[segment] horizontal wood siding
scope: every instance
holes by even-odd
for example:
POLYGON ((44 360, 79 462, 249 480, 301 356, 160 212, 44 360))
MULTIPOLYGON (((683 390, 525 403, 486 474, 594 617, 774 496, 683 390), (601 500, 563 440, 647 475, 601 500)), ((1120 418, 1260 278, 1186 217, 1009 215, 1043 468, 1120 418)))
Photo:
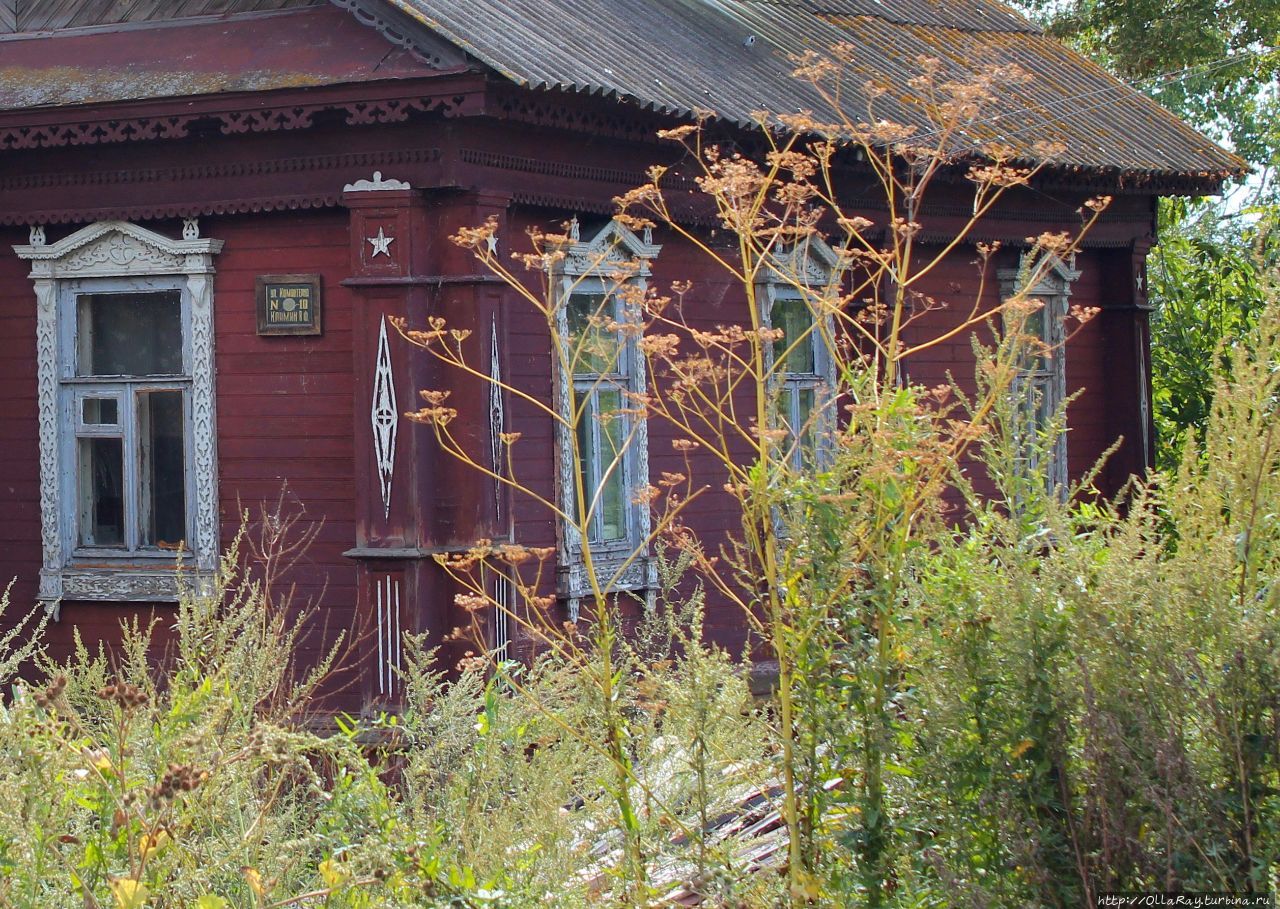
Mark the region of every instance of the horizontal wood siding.
POLYGON ((355 621, 356 579, 354 564, 341 555, 354 543, 354 465, 351 295, 340 283, 349 273, 346 211, 332 211, 210 219, 201 223, 205 234, 226 241, 217 263, 215 310, 219 481, 224 546, 240 531, 242 513, 248 511, 248 537, 256 547, 263 536, 263 518, 282 506, 284 515, 298 517, 296 532, 314 534, 314 539, 293 568, 275 584, 294 610, 314 612, 300 648, 303 661, 315 660, 355 621), (256 333, 255 279, 259 274, 321 274, 324 335, 259 337, 256 333))
POLYGON ((36 597, 38 571, 42 560, 39 499, 39 472, 35 345, 36 304, 27 264, 12 254, 10 246, 28 241, 27 231, 0 230, 0 420, 0 540, 0 586, 14 581, 9 609, 0 621, 4 626, 31 607, 36 597))

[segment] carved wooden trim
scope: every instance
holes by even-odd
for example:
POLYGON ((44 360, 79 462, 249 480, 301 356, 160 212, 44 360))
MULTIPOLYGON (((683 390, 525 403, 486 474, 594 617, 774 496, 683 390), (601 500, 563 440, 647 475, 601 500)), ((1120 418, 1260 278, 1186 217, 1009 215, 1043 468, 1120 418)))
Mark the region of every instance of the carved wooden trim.
MULTIPOLYGON (((315 125, 317 115, 328 111, 341 113, 347 126, 405 122, 413 114, 436 113, 448 117, 478 114, 483 110, 483 99, 449 79, 450 85, 420 86, 418 91, 387 97, 352 96, 353 89, 342 92, 350 97, 302 102, 297 94, 255 93, 240 102, 250 106, 228 109, 229 100, 217 97, 192 99, 181 114, 141 112, 90 113, 80 108, 22 111, 4 117, 0 125, 0 151, 190 138, 193 128, 212 124, 224 135, 306 129, 315 125)), ((157 102, 147 101, 139 106, 156 110, 157 102)))
POLYGON ((59 493, 63 469, 59 454, 60 427, 58 416, 58 304, 61 281, 94 278, 184 275, 189 299, 192 384, 191 396, 194 481, 194 553, 199 571, 210 571, 216 566, 218 533, 217 472, 213 342, 212 257, 222 250, 222 240, 201 239, 195 222, 184 224, 184 239, 174 240, 130 222, 106 221, 91 224, 52 244, 46 243, 43 228, 32 227, 30 244, 12 247, 19 257, 30 262, 37 307, 37 357, 39 426, 41 523, 43 556, 38 598, 54 611, 60 599, 173 600, 177 590, 170 573, 162 584, 158 572, 129 563, 112 572, 78 570, 62 543, 68 519, 59 493))
POLYGON ((38 593, 40 601, 57 602, 62 596, 61 570, 63 563, 59 515, 59 490, 58 479, 61 475, 58 435, 57 398, 57 284, 51 277, 34 280, 37 308, 37 375, 40 473, 41 534, 43 554, 38 593))

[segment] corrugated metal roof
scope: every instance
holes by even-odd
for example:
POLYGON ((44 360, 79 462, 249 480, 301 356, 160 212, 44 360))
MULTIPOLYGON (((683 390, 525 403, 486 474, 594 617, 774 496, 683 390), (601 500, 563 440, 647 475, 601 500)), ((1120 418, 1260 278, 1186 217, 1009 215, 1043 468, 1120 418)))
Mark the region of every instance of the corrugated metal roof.
POLYGON ((1060 165, 1207 178, 1240 171, 1245 165, 1150 100, 1039 32, 1001 3, 975 0, 963 5, 932 0, 466 0, 385 0, 519 85, 623 97, 651 109, 683 116, 705 109, 730 122, 751 124, 755 110, 789 114, 808 109, 821 115, 824 104, 812 87, 792 77, 792 57, 807 50, 825 51, 844 41, 855 46, 855 64, 845 85, 846 110, 861 114, 868 109, 863 86, 873 79, 891 90, 877 101, 876 116, 929 129, 928 120, 909 95, 908 81, 921 72, 920 58, 941 59, 950 78, 961 78, 991 64, 1017 63, 1034 77, 1029 84, 1013 86, 971 131, 970 140, 999 139, 1032 158, 1037 141, 1059 140, 1067 149, 1056 160, 1060 165))

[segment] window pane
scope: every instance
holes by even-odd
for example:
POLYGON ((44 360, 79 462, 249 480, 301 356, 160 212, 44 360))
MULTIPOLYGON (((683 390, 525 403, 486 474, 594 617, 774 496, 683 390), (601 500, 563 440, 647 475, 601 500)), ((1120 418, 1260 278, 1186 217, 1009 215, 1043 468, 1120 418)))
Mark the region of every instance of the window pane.
MULTIPOLYGON (((620 459, 615 466, 614 459, 620 456, 626 439, 626 422, 617 412, 621 405, 621 393, 615 390, 602 390, 592 394, 577 429, 579 453, 583 487, 588 503, 595 501, 595 509, 587 535, 590 542, 607 542, 627 539, 625 464, 620 459)), ((582 515, 580 504, 576 514, 582 515)))
POLYGON ((599 460, 601 472, 611 471, 604 480, 600 496, 601 536, 602 542, 626 539, 625 469, 621 457, 626 438, 625 421, 618 411, 621 406, 621 396, 617 390, 603 390, 598 393, 600 417, 600 430, 601 450, 599 460))
POLYGON ((813 414, 815 403, 815 389, 811 387, 802 387, 798 389, 796 412, 796 423, 793 429, 793 434, 798 434, 802 452, 811 453, 814 447, 814 429, 813 414))
MULTIPOLYGON (((597 465, 598 461, 593 442, 596 410, 594 397, 588 396, 581 418, 576 428, 579 465, 582 487, 589 501, 598 474, 597 465)), ((575 511, 576 519, 581 522, 584 515, 584 509, 581 501, 577 501, 575 511)), ((593 532, 587 528, 587 536, 592 538, 593 532)))
POLYGON ((83 402, 82 422, 86 425, 105 425, 112 426, 118 424, 118 401, 114 398, 85 398, 83 402))
POLYGON ((78 474, 79 485, 79 543, 83 546, 123 546, 125 541, 123 457, 123 444, 120 438, 80 438, 78 474))
POLYGON ((183 372, 180 293, 176 291, 132 294, 88 294, 77 297, 77 353, 76 374, 82 376, 116 376, 175 375, 183 372))
POLYGON ((774 361, 782 364, 784 353, 799 339, 803 338, 785 359, 785 366, 781 367, 785 372, 815 374, 814 335, 810 330, 813 324, 811 311, 804 300, 796 297, 776 297, 771 310, 770 320, 773 328, 782 330, 783 336, 774 342, 774 361))
POLYGON ((614 318, 612 301, 606 302, 606 294, 577 293, 570 296, 567 306, 567 317, 569 332, 570 356, 573 360, 573 373, 578 374, 600 374, 621 372, 620 353, 620 339, 618 333, 605 330, 598 322, 614 318), (593 318, 597 324, 592 324, 593 318))
POLYGON ((186 538, 186 523, 183 395, 179 389, 138 393, 139 448, 139 484, 140 546, 174 549, 186 538))

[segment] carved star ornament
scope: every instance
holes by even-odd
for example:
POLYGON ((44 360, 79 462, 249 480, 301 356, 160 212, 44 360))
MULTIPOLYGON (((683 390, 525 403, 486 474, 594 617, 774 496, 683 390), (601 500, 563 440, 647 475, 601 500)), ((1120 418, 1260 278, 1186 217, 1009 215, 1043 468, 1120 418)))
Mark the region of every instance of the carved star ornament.
POLYGON ((376 237, 370 237, 365 239, 374 247, 370 257, 373 258, 381 254, 387 255, 391 259, 389 249, 390 245, 396 238, 386 236, 383 227, 380 226, 376 237))

